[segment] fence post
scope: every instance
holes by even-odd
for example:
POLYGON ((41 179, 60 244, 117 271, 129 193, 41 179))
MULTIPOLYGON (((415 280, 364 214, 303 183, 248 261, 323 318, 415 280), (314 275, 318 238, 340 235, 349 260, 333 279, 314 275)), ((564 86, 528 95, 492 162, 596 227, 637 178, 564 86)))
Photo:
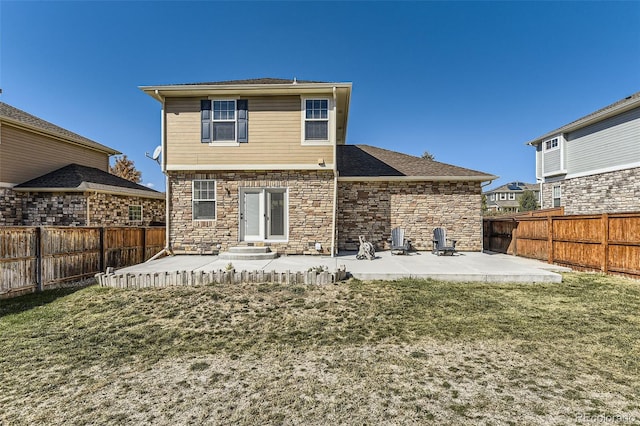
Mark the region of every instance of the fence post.
POLYGON ((43 248, 42 233, 43 229, 41 225, 35 228, 35 240, 36 262, 36 291, 39 292, 43 291, 43 284, 42 275, 43 264, 42 260, 43 254, 43 248))
POLYGON ((99 272, 104 272, 106 268, 105 265, 104 243, 104 227, 100 227, 99 230, 99 272))
POLYGON ((603 250, 602 257, 602 268, 603 273, 608 274, 608 250, 609 246, 608 242, 609 238, 609 217, 608 213, 602 213, 602 246, 603 250))
POLYGON ((553 225, 553 219, 552 215, 547 217, 548 229, 548 240, 547 244, 548 258, 548 263, 552 264, 554 260, 553 253, 553 242, 554 238, 553 225))
POLYGON ((142 248, 141 259, 139 263, 142 263, 146 261, 146 248, 147 232, 148 228, 144 227, 142 229, 142 248))
MULTIPOLYGON (((103 263, 102 267, 104 272, 108 266, 106 263, 107 261, 107 250, 108 250, 106 237, 107 231, 106 227, 101 227, 101 234, 100 232, 101 238, 101 246, 100 248, 101 252, 101 256, 103 263)), ((118 266, 117 264, 116 267, 118 266)))

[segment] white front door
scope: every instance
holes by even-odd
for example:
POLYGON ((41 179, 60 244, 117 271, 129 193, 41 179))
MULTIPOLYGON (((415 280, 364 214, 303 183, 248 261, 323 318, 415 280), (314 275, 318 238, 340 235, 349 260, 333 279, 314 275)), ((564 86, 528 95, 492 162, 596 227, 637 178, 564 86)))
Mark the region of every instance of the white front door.
POLYGON ((242 188, 240 195, 240 237, 241 241, 286 241, 288 224, 287 197, 286 189, 272 188, 242 188))

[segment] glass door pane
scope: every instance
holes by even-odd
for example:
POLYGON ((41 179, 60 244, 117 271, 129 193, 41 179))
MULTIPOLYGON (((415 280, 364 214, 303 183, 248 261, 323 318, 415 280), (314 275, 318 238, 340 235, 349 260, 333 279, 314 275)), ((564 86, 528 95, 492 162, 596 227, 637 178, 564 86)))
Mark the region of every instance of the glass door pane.
POLYGON ((286 238, 286 220, 285 197, 285 193, 282 191, 267 191, 268 215, 268 238, 277 238, 282 239, 286 238))

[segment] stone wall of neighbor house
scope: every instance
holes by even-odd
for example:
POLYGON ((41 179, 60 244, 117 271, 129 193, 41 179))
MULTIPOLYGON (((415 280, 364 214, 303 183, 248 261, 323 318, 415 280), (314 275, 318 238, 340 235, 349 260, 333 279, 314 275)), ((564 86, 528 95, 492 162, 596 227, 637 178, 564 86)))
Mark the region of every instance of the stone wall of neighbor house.
POLYGON ((633 168, 624 170, 568 179, 556 182, 544 183, 542 190, 542 208, 548 208, 553 207, 553 187, 557 185, 561 186, 561 205, 564 209, 566 215, 583 214, 592 214, 640 211, 640 168, 633 168))
POLYGON ((359 235, 364 235, 367 240, 373 242, 378 249, 388 249, 391 230, 398 226, 405 229, 405 237, 411 239, 413 247, 419 250, 432 250, 433 229, 437 227, 446 227, 448 237, 456 239, 458 249, 464 251, 480 251, 482 247, 481 186, 479 182, 339 182, 338 203, 338 246, 340 250, 356 248, 359 235))
POLYGON ((6 188, 0 187, 0 226, 17 226, 22 225, 22 198, 20 193, 17 193, 10 188, 6 188))
POLYGON ((39 226, 43 225, 54 226, 85 226, 86 212, 85 196, 81 193, 52 193, 23 193, 22 198, 22 225, 27 226, 39 226))
POLYGON ((164 200, 160 200, 137 197, 107 194, 63 193, 29 193, 17 192, 7 188, 0 190, 0 225, 27 226, 88 226, 132 226, 149 225, 153 223, 163 223, 165 215, 164 200), (128 214, 129 205, 142 205, 143 221, 130 221, 128 214), (90 222, 86 221, 87 211, 87 194, 89 197, 90 222))
POLYGON ((171 246, 175 252, 198 253, 210 253, 218 251, 225 251, 234 246, 239 245, 239 200, 241 188, 286 188, 288 195, 288 240, 284 242, 254 243, 256 245, 267 245, 280 254, 330 254, 333 207, 333 171, 301 171, 225 172, 203 173, 189 172, 175 172, 170 175, 169 184, 171 197, 170 230, 171 246), (193 221, 192 202, 192 182, 196 179, 216 179, 216 220, 204 221, 193 221), (321 243, 321 251, 315 250, 315 243, 321 243))
POLYGON ((103 226, 146 226, 165 222, 165 200, 129 196, 100 193, 96 194, 90 194, 88 200, 90 212, 90 225, 94 226, 98 225, 103 226), (138 206, 142 206, 142 220, 136 221, 129 220, 129 206, 138 206))

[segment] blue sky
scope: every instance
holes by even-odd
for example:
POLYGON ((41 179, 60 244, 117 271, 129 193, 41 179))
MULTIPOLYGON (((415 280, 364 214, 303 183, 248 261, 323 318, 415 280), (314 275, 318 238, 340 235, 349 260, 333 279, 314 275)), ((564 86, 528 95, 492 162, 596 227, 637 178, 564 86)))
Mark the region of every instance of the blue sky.
POLYGON ((437 160, 501 176, 491 187, 515 180, 535 182, 534 150, 523 143, 640 90, 640 2, 287 2, 49 1, 45 2, 0 0, 0 100, 127 154, 142 173, 143 183, 164 191, 164 178, 157 164, 144 156, 160 144, 160 104, 140 91, 137 86, 266 77, 353 82, 347 144, 367 144, 415 155, 430 151, 437 160))

